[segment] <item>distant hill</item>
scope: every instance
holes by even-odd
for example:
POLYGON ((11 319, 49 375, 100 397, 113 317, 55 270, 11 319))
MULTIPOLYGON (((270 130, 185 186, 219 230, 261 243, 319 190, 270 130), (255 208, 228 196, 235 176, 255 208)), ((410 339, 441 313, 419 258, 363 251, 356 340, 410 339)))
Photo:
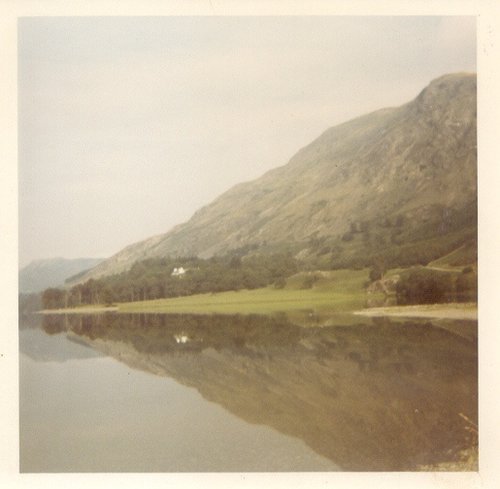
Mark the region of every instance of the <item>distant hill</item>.
POLYGON ((193 256, 207 257, 233 251, 243 254, 286 250, 320 268, 357 267, 380 258, 399 264, 430 261, 451 252, 466 243, 475 243, 477 228, 477 169, 476 74, 450 74, 434 80, 412 101, 400 107, 382 109, 329 129, 290 159, 288 164, 270 171, 254 181, 239 184, 196 212, 190 220, 166 233, 129 246, 80 277, 79 281, 120 272, 130 268, 135 261, 152 257, 193 256))
POLYGON ((65 280, 70 277, 83 271, 91 269, 101 262, 103 258, 83 258, 75 259, 54 258, 50 259, 36 260, 23 268, 19 272, 19 293, 32 293, 39 292, 49 287, 56 287, 64 285, 65 280))

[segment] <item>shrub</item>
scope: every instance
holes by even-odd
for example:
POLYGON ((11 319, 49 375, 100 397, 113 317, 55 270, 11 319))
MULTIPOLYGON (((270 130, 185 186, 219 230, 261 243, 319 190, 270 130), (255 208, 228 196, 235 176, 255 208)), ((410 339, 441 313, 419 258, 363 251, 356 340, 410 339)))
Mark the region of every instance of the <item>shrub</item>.
POLYGON ((420 304, 437 303, 445 301, 447 295, 455 292, 455 282, 451 274, 443 273, 434 273, 424 269, 411 272, 400 279, 396 286, 396 293, 399 301, 404 303, 413 304, 420 304))
POLYGON ((274 288, 277 289, 282 289, 285 287, 286 283, 286 282, 285 278, 281 277, 274 282, 274 288))

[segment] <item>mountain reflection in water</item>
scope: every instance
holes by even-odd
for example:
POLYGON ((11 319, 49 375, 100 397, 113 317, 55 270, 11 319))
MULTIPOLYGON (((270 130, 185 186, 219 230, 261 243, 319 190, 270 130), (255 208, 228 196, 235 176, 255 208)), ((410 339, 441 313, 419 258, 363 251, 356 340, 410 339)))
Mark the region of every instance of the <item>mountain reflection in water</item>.
MULTIPOLYGON (((65 331, 67 336, 84 342, 97 351, 113 357, 133 368, 172 378, 185 385, 196 388, 203 397, 218 404, 247 422, 267 425, 287 435, 300 438, 317 453, 335 462, 344 470, 416 470, 423 465, 457 460, 461 450, 471 447, 473 434, 465 429, 464 415, 477 425, 477 343, 474 338, 461 336, 428 322, 417 321, 395 322, 382 318, 347 325, 302 327, 289 321, 286 316, 249 316, 168 314, 45 316, 42 327, 49 335, 65 331)), ((454 322, 452 330, 476 329, 478 323, 454 322)))

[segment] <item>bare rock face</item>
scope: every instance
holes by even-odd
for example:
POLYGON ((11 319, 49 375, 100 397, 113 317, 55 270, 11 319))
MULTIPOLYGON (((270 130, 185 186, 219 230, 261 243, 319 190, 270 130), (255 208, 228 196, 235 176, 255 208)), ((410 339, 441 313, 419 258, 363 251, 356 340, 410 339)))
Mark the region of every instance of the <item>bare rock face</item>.
POLYGON ((206 257, 250 246, 263 250, 285 247, 306 257, 315 251, 310 249, 312 240, 319 240, 328 245, 331 252, 345 256, 348 261, 352 251, 366 253, 378 246, 400 246, 424 236, 442 240, 454 233, 457 238, 450 247, 456 246, 461 232, 467 230, 469 239, 476 228, 477 183, 476 74, 451 74, 434 80, 412 101, 400 107, 380 110, 329 129, 309 145, 303 148, 285 165, 270 171, 254 181, 239 184, 196 212, 188 222, 177 226, 165 234, 131 245, 99 265, 84 276, 83 280, 120 272, 129 268, 135 261, 152 257, 195 255, 206 257), (398 228, 391 234, 381 235, 377 229, 398 228))

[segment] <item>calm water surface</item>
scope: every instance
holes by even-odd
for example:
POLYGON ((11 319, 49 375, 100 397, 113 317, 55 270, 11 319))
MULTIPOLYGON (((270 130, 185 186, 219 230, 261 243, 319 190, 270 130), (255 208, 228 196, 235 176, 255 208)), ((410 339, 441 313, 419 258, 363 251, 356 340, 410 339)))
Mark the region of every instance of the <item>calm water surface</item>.
POLYGON ((468 422, 477 423, 477 322, 456 321, 396 321, 307 312, 272 316, 118 315, 30 316, 20 323, 20 435, 22 472, 98 472, 251 471, 418 470, 420 466, 458 459, 460 451, 471 446, 474 434, 466 429, 468 422))

